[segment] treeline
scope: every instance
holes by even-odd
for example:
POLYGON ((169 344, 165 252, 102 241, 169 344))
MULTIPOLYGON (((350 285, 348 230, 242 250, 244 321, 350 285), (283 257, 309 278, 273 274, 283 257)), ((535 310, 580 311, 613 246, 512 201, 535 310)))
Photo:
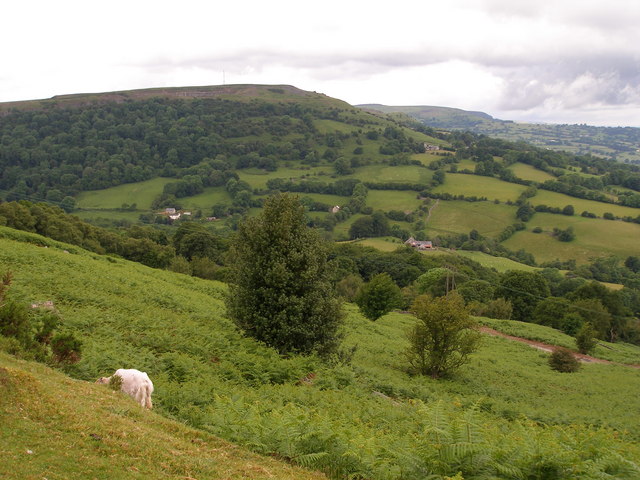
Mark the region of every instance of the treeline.
POLYGON ((21 202, 0 202, 0 225, 41 235, 56 240, 78 246, 99 254, 113 255, 156 268, 165 268, 206 278, 223 278, 225 273, 222 267, 224 253, 228 248, 228 241, 225 237, 211 233, 202 224, 195 222, 183 222, 171 237, 163 230, 149 226, 133 226, 114 231, 92 225, 82 221, 76 216, 67 214, 60 208, 44 203, 21 202))

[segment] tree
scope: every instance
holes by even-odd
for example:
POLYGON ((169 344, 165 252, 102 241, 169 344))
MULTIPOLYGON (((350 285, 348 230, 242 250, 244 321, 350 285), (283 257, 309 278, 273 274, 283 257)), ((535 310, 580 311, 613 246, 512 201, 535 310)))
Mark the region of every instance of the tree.
POLYGON ((454 292, 446 296, 433 299, 426 295, 418 297, 414 302, 411 309, 412 313, 417 317, 417 322, 408 334, 409 346, 405 353, 412 368, 419 373, 436 378, 448 375, 467 362, 469 355, 476 351, 479 346, 481 335, 477 329, 477 322, 470 315, 461 296, 454 292))
POLYGON ((402 305, 403 299, 401 290, 387 273, 381 273, 376 275, 367 283, 362 287, 356 299, 356 303, 359 307, 364 316, 371 320, 375 320, 388 313, 392 310, 402 305))
POLYGON ((547 280, 541 275, 534 272, 516 271, 511 271, 505 272, 495 292, 495 297, 498 298, 502 297, 511 302, 513 309, 513 319, 521 321, 531 322, 533 311, 539 301, 550 295, 550 289, 547 280))
POLYGON ((234 322, 247 334, 275 348, 281 353, 296 352, 306 354, 317 352, 322 354, 329 353, 337 347, 342 316, 341 304, 332 288, 327 260, 327 246, 316 231, 306 227, 304 209, 297 197, 286 194, 277 194, 267 200, 260 215, 240 223, 236 237, 230 252, 229 293, 226 298, 227 312, 234 322))
POLYGON ((562 214, 569 216, 573 216, 575 212, 573 205, 568 204, 570 205, 566 205, 562 210, 562 214))
POLYGON ((585 322, 576 334, 575 339, 576 345, 580 353, 585 354, 590 354, 595 348, 597 344, 596 332, 592 326, 589 322, 585 322))

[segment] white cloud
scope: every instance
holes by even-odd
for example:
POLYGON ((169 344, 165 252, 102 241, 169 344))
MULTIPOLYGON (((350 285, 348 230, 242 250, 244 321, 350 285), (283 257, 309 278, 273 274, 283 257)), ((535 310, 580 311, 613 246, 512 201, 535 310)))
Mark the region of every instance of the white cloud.
POLYGON ((640 124, 640 53, 636 50, 640 40, 640 4, 635 0, 540 0, 536 2, 505 0, 453 0, 449 2, 402 0, 395 2, 326 0, 312 6, 291 0, 226 2, 149 0, 97 2, 73 0, 46 1, 24 0, 3 6, 3 26, 0 41, 5 46, 0 53, 3 70, 0 76, 0 101, 50 97, 57 94, 166 86, 214 84, 226 83, 285 83, 337 97, 351 103, 424 104, 452 106, 483 111, 505 118, 543 117, 561 122, 583 116, 585 122, 640 124))

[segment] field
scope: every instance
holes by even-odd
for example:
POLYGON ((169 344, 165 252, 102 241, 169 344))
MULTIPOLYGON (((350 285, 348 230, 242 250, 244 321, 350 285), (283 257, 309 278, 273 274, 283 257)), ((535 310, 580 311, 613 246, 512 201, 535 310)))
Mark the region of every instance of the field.
POLYGON ((482 252, 474 251, 457 250, 456 254, 470 259, 477 262, 486 267, 493 268, 499 272, 505 272, 509 270, 513 270, 536 271, 540 269, 502 257, 495 257, 482 252))
POLYGON ((414 165, 398 166, 390 166, 386 164, 373 164, 357 168, 354 174, 352 174, 344 177, 349 178, 356 178, 363 182, 405 183, 412 183, 429 184, 433 175, 433 171, 426 168, 414 165))
POLYGON ((367 206, 371 206, 374 210, 382 210, 386 211, 393 210, 398 210, 408 212, 416 210, 422 203, 422 200, 417 198, 416 192, 408 191, 384 190, 369 190, 367 197, 367 206))
POLYGON ((640 236, 640 225, 632 223, 599 219, 591 219, 577 216, 569 217, 545 213, 536 213, 528 223, 528 230, 517 232, 510 238, 502 243, 513 251, 522 248, 534 255, 537 262, 551 261, 556 259, 565 260, 574 259, 579 263, 587 263, 593 258, 611 255, 625 258, 632 252, 638 252, 638 240, 640 236), (564 228, 573 227, 576 238, 570 242, 560 242, 550 235, 554 227, 564 228), (531 229, 538 226, 544 229, 542 233, 532 233, 531 229))
POLYGON ((497 204, 487 201, 477 202, 455 201, 446 201, 440 200, 436 207, 432 209, 430 218, 427 224, 427 235, 458 233, 468 233, 475 228, 481 235, 492 237, 498 234, 506 227, 515 222, 515 208, 505 204, 497 204))
POLYGON ((549 180, 555 180, 554 176, 544 171, 537 169, 530 165, 522 163, 516 163, 508 167, 517 177, 525 180, 529 180, 537 182, 543 182, 549 180))
MULTIPOLYGON (((467 479, 478 478, 480 467, 460 450, 450 450, 450 460, 442 462, 425 452, 456 448, 456 428, 474 432, 466 445, 492 459, 481 468, 491 468, 495 478, 513 478, 551 463, 554 469, 587 478, 594 462, 611 462, 621 469, 620 456, 637 462, 640 456, 637 444, 640 416, 629 414, 640 390, 640 371, 625 366, 586 364, 578 374, 560 374, 547 367, 547 354, 505 339, 485 337, 482 348, 456 376, 440 381, 409 374, 402 352, 406 347, 405 331, 414 323, 410 315, 393 313, 373 323, 363 318, 354 306, 346 305, 345 349, 358 345, 351 362, 325 363, 314 357, 280 357, 273 351, 241 335, 224 315, 225 285, 146 267, 110 257, 104 257, 26 233, 0 228, 0 270, 10 269, 16 274, 11 294, 27 303, 51 299, 64 318, 65 327, 81 333, 85 350, 80 362, 66 370, 74 379, 90 381, 123 366, 134 366, 149 373, 155 384, 154 402, 157 412, 264 454, 274 455, 327 473, 334 478, 423 479, 426 472, 434 472, 440 479, 462 471, 467 479), (311 386, 298 381, 310 373, 316 374, 311 386), (23 241, 47 242, 47 249, 23 241), (516 452, 504 460, 504 451, 516 452), (605 427, 618 429, 615 435, 605 427)), ((107 403, 109 430, 95 434, 110 441, 98 449, 102 460, 87 455, 85 469, 98 471, 110 455, 119 416, 150 415, 146 412, 131 414, 117 405, 113 411, 107 403)), ((625 357, 634 364, 640 357, 640 347, 629 347, 625 357)), ((99 387, 79 382, 100 399, 99 387)), ((95 431, 86 427, 83 438, 95 431)), ((52 382, 66 381, 52 376, 52 382)), ((62 422, 61 412, 53 416, 62 422)), ((81 402, 81 411, 90 407, 81 402)))
POLYGON ((237 170, 240 179, 246 182, 253 188, 257 188, 264 189, 268 180, 273 179, 280 178, 288 180, 298 180, 310 177, 318 179, 319 181, 328 182, 332 181, 329 175, 334 173, 333 168, 329 166, 323 166, 311 167, 306 166, 302 167, 280 167, 277 171, 271 172, 255 168, 237 170))
POLYGON ((232 199, 224 187, 207 187, 203 193, 190 197, 179 199, 184 209, 189 209, 193 210, 202 209, 205 216, 209 215, 213 206, 219 203, 231 204, 232 199))
POLYGON ((495 178, 465 174, 455 174, 447 173, 444 184, 440 185, 432 190, 436 193, 449 193, 453 195, 463 195, 468 196, 485 197, 489 200, 497 199, 504 203, 509 200, 514 201, 527 188, 521 185, 505 182, 495 178))
POLYGON ((77 206, 82 209, 111 209, 120 208, 123 203, 131 204, 136 203, 139 210, 150 210, 152 201, 162 192, 165 184, 176 180, 168 178, 155 178, 147 181, 121 185, 103 190, 81 192, 77 197, 77 206))
POLYGON ((534 206, 539 205, 545 205, 553 207, 563 208, 567 205, 574 205, 575 215, 580 215, 584 210, 595 214, 601 218, 605 212, 609 212, 619 217, 630 216, 634 218, 640 215, 640 209, 618 205, 611 204, 573 197, 563 194, 539 189, 536 195, 530 199, 530 203, 534 206))

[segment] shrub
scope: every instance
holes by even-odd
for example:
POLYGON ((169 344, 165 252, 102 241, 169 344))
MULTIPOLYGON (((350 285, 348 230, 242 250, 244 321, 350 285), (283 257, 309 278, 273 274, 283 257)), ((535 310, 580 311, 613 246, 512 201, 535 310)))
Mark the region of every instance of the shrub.
POLYGON ((597 344, 596 331, 590 323, 586 322, 581 327, 576 334, 575 340, 578 351, 583 354, 588 354, 592 352, 597 344))
POLYGON ((57 333, 51 340, 51 347, 54 359, 57 363, 68 364, 77 363, 80 359, 81 353, 82 341, 69 331, 65 333, 57 333))
POLYGON ((568 373, 576 372, 580 368, 580 364, 572 352, 568 349, 561 347, 556 347, 549 358, 549 364, 551 368, 559 372, 568 373))

